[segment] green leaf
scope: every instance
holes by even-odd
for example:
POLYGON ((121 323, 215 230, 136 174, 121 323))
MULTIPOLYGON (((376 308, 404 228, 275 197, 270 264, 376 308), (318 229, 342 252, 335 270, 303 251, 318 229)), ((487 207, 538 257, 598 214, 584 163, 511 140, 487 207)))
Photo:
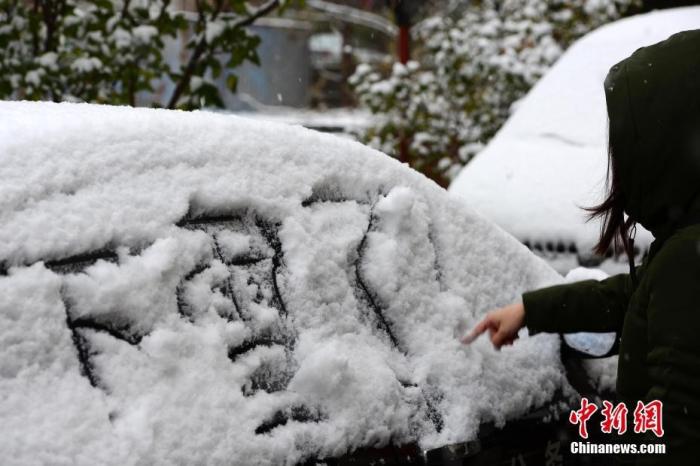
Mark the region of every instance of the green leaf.
POLYGON ((236 93, 238 83, 238 79, 237 75, 231 74, 227 76, 226 83, 227 88, 232 92, 236 93))

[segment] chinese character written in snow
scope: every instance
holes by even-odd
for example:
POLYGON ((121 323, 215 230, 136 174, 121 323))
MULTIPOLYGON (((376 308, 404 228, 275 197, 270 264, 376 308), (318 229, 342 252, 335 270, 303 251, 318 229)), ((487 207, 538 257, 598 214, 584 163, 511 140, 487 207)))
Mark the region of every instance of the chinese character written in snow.
POLYGON ((587 422, 590 418, 598 409, 596 405, 589 403, 587 398, 583 397, 581 400, 581 407, 579 410, 571 411, 569 416, 569 420, 573 425, 578 424, 579 436, 585 439, 588 438, 587 422))
POLYGON ((563 465, 563 456, 561 453, 561 442, 558 441, 554 442, 548 440, 545 451, 545 466, 559 466, 563 465))
POLYGON ((654 400, 646 404, 641 401, 638 401, 634 413, 634 433, 643 433, 647 431, 651 431, 658 437, 662 437, 664 434, 662 422, 662 402, 658 400, 654 400))
POLYGON ((603 402, 603 408, 600 413, 605 417, 601 423, 601 431, 604 433, 611 433, 613 429, 617 431, 620 436, 625 433, 627 429, 627 419, 628 409, 624 403, 620 403, 613 408, 613 404, 607 400, 603 402))

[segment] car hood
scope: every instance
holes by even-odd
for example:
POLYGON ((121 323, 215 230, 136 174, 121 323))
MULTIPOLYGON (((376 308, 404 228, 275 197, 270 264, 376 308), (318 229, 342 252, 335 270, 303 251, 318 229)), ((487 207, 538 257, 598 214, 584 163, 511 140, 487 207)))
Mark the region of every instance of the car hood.
POLYGON ((522 291, 558 282, 561 278, 517 241, 458 202, 431 181, 385 155, 353 142, 295 127, 262 123, 220 114, 69 104, 0 102, 0 316, 0 419, 5 433, 0 440, 0 456, 30 463, 40 458, 70 458, 78 464, 287 464, 313 457, 321 458, 368 446, 417 442, 425 449, 474 438, 482 421, 500 424, 548 402, 564 382, 556 337, 543 335, 524 339, 498 353, 483 339, 466 348, 455 339, 455 329, 466 329, 490 308, 516 300, 522 291))

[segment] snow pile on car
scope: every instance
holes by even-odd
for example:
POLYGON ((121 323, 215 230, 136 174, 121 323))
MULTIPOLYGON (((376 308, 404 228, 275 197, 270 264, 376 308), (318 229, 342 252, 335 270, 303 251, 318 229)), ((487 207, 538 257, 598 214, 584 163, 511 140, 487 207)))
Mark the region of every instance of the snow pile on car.
POLYGON ((437 185, 385 155, 349 141, 295 127, 267 124, 224 115, 64 104, 0 102, 0 426, 0 454, 5 464, 278 464, 339 455, 357 448, 418 442, 423 449, 474 438, 481 422, 503 423, 549 401, 564 383, 555 336, 523 338, 513 347, 496 352, 484 338, 465 348, 454 337, 491 308, 517 299, 520 292, 559 281, 560 277, 511 237, 450 197, 437 185))

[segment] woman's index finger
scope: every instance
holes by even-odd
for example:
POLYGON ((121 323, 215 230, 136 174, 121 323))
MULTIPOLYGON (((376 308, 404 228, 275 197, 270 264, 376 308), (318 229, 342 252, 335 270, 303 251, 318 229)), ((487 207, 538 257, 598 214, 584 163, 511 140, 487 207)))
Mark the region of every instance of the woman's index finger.
POLYGON ((490 317, 487 316, 479 322, 472 330, 469 334, 462 338, 461 341, 464 344, 470 344, 477 338, 487 330, 491 325, 490 317))

